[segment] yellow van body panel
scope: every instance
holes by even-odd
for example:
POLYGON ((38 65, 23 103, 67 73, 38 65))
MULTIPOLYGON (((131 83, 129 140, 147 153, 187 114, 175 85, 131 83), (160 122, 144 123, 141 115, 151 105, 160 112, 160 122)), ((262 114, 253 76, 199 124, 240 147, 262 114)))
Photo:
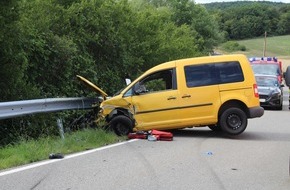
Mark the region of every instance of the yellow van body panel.
POLYGON ((218 119, 218 114, 217 114, 220 104, 219 88, 218 85, 203 86, 191 88, 187 87, 186 80, 184 72, 184 67, 186 66, 214 62, 214 57, 205 57, 203 58, 184 59, 177 61, 176 65, 177 65, 178 85, 180 96, 180 104, 182 108, 181 112, 181 118, 184 126, 189 127, 196 126, 202 126, 216 123, 218 119))
POLYGON ((130 97, 130 101, 134 107, 134 113, 137 124, 136 127, 140 130, 148 130, 153 128, 151 127, 162 129, 168 129, 174 126, 175 127, 179 125, 180 121, 179 116, 180 116, 179 112, 180 112, 179 102, 178 98, 173 98, 178 96, 177 90, 169 90, 150 94, 135 96, 130 97))

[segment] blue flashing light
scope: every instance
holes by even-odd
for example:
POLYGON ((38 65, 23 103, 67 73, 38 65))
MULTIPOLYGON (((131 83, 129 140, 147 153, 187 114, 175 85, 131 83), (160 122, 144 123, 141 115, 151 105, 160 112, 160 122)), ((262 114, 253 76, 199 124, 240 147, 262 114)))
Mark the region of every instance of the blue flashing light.
POLYGON ((251 62, 258 61, 271 61, 278 62, 278 59, 275 57, 253 57, 249 58, 250 63, 251 62))

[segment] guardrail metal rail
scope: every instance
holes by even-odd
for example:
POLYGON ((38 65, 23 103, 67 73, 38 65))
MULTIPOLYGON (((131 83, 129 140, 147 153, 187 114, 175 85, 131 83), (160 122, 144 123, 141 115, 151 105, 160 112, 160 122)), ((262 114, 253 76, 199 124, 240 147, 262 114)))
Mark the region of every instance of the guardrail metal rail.
POLYGON ((98 98, 77 97, 73 97, 71 98, 54 98, 38 99, 28 100, 18 101, 4 102, 0 102, 0 119, 5 119, 22 116, 31 114, 40 113, 51 112, 55 112, 65 110, 70 110, 74 109, 76 110, 93 109, 95 104, 98 102, 98 98))

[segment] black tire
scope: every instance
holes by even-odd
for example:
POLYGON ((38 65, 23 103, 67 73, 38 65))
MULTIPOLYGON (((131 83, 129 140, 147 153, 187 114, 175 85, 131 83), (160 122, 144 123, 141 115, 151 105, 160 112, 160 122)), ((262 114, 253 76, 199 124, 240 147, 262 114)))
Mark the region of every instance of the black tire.
POLYGON ((110 122, 110 126, 113 131, 119 136, 123 136, 127 135, 131 132, 132 132, 133 127, 133 123, 131 119, 126 116, 122 115, 117 115, 119 116, 115 116, 110 122))
POLYGON ((226 133, 230 135, 238 135, 240 134, 246 129, 247 125, 247 117, 244 111, 238 108, 234 108, 236 107, 227 109, 221 114, 219 122, 220 125, 222 130, 226 133))
POLYGON ((208 127, 213 131, 217 132, 222 131, 221 127, 218 125, 209 125, 208 127))
POLYGON ((279 105, 281 106, 277 107, 277 110, 283 110, 283 105, 279 105))

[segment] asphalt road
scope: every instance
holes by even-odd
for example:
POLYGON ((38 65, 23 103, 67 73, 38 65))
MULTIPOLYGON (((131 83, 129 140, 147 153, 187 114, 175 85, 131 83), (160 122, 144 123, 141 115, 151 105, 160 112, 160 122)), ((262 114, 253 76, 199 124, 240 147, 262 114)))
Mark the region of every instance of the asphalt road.
POLYGON ((290 146, 290 112, 288 108, 288 101, 284 101, 285 106, 282 111, 266 110, 265 115, 261 118, 249 120, 248 127, 244 133, 235 137, 229 137, 222 134, 213 132, 207 128, 198 128, 174 131, 174 140, 169 142, 165 141, 152 142, 145 140, 134 140, 81 153, 67 156, 60 160, 50 160, 0 172, 0 190, 49 190, 53 189, 62 190, 74 189, 87 190, 94 189, 101 190, 130 189, 139 190, 182 189, 211 190, 255 190, 259 189, 268 190, 290 190, 289 166, 290 146))

